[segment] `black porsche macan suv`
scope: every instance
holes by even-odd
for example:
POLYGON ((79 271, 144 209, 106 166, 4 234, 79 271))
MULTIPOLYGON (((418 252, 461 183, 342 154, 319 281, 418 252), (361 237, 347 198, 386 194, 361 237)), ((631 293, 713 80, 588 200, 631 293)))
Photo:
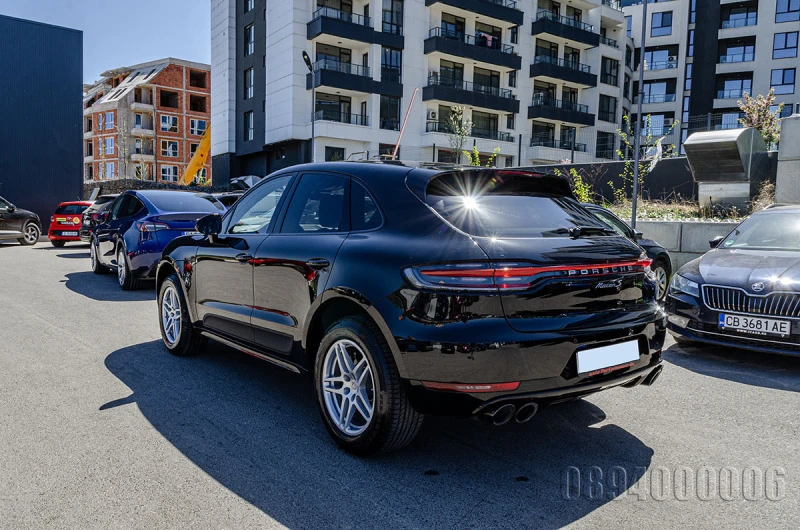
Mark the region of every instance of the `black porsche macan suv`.
POLYGON ((496 423, 529 421, 540 405, 577 398, 609 387, 651 384, 661 371, 661 349, 665 338, 666 316, 655 300, 655 284, 641 249, 599 222, 575 200, 565 179, 504 169, 434 170, 388 164, 336 162, 296 166, 273 174, 248 191, 224 216, 210 215, 197 222, 198 235, 186 235, 167 245, 157 272, 159 320, 166 349, 177 355, 197 354, 208 337, 295 372, 312 372, 321 415, 333 439, 348 451, 362 455, 401 447, 414 439, 424 414, 480 416, 496 423))

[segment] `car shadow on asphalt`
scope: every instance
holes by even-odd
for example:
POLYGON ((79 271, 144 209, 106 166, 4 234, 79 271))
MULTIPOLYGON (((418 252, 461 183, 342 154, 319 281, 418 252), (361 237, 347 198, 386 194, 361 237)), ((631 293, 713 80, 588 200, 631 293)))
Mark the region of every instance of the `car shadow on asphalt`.
MULTIPOLYGON (((62 247, 55 247, 49 244, 45 246, 46 245, 39 245, 33 247, 37 250, 59 251, 74 250, 84 250, 89 249, 89 243, 81 243, 79 244, 74 244, 66 245, 62 247)), ((61 255, 58 257, 74 257, 70 254, 66 255, 61 255)), ((85 255, 85 257, 88 257, 88 251, 85 255)))
POLYGON ((290 527, 523 527, 558 528, 577 520, 620 495, 644 475, 654 451, 631 433, 605 420, 604 412, 586 400, 546 408, 528 424, 494 427, 476 420, 429 417, 416 441, 400 451, 369 459, 356 458, 337 448, 320 420, 309 377, 291 374, 213 342, 202 356, 182 359, 168 354, 159 340, 116 350, 105 359, 105 366, 133 392, 99 406, 103 413, 114 414, 115 407, 135 404, 144 416, 174 447, 222 485, 279 522, 290 527), (616 486, 591 490, 590 483, 606 478, 588 475, 595 465, 597 470, 616 470, 616 486))
POLYGON ((700 374, 745 384, 767 388, 800 392, 800 357, 785 356, 751 351, 729 347, 682 345, 674 344, 662 353, 665 361, 700 374))
POLYGON ((123 291, 119 285, 115 274, 96 274, 91 271, 84 272, 75 272, 66 274, 65 286, 70 290, 93 300, 118 302, 123 301, 138 301, 155 300, 156 296, 153 282, 144 282, 141 289, 133 291, 123 291))
POLYGON ((73 259, 90 259, 90 252, 86 251, 88 252, 84 252, 66 253, 57 255, 58 258, 73 259))

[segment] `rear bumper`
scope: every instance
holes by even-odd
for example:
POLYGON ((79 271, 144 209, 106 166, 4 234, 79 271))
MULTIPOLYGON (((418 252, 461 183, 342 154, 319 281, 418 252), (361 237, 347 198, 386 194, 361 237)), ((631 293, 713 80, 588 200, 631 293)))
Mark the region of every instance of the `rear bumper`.
POLYGON ((51 227, 48 232, 48 239, 56 241, 80 241, 80 227, 64 227, 60 226, 58 227, 51 227), (70 232, 76 235, 64 235, 64 233, 68 233, 70 232))

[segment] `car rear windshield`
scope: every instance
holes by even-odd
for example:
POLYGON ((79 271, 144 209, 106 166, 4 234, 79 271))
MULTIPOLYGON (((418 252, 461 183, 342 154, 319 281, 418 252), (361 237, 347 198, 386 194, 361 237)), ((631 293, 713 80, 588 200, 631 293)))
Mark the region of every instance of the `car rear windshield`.
POLYGON ((743 222, 723 241, 720 247, 733 249, 744 248, 770 250, 800 250, 800 221, 796 213, 771 212, 752 216, 743 222))
POLYGON ((225 208, 220 202, 210 195, 201 195, 192 193, 180 192, 162 193, 147 195, 147 199, 158 209, 163 212, 207 212, 211 213, 224 212, 225 208))
MULTIPOLYGON (((453 226, 471 235, 481 237, 564 237, 569 235, 569 229, 576 227, 596 227, 602 230, 606 228, 574 199, 537 176, 514 175, 504 176, 499 172, 475 172, 446 174, 436 177, 427 185, 426 202, 430 206, 453 226)), ((597 235, 607 235, 600 231, 597 235)))
POLYGON ((79 215, 83 213, 89 206, 83 205, 61 205, 57 207, 55 214, 59 214, 74 215, 79 215))

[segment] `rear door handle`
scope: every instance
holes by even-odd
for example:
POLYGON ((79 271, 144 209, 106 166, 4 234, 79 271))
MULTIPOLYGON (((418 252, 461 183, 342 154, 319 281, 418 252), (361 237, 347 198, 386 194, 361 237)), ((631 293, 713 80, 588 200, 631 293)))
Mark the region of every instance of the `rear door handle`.
POLYGON ((315 270, 320 270, 330 267, 330 261, 324 258, 312 258, 306 262, 308 266, 315 270))
POLYGON ((246 263, 253 259, 253 257, 249 254, 245 253, 241 253, 236 256, 236 260, 242 263, 246 263))

